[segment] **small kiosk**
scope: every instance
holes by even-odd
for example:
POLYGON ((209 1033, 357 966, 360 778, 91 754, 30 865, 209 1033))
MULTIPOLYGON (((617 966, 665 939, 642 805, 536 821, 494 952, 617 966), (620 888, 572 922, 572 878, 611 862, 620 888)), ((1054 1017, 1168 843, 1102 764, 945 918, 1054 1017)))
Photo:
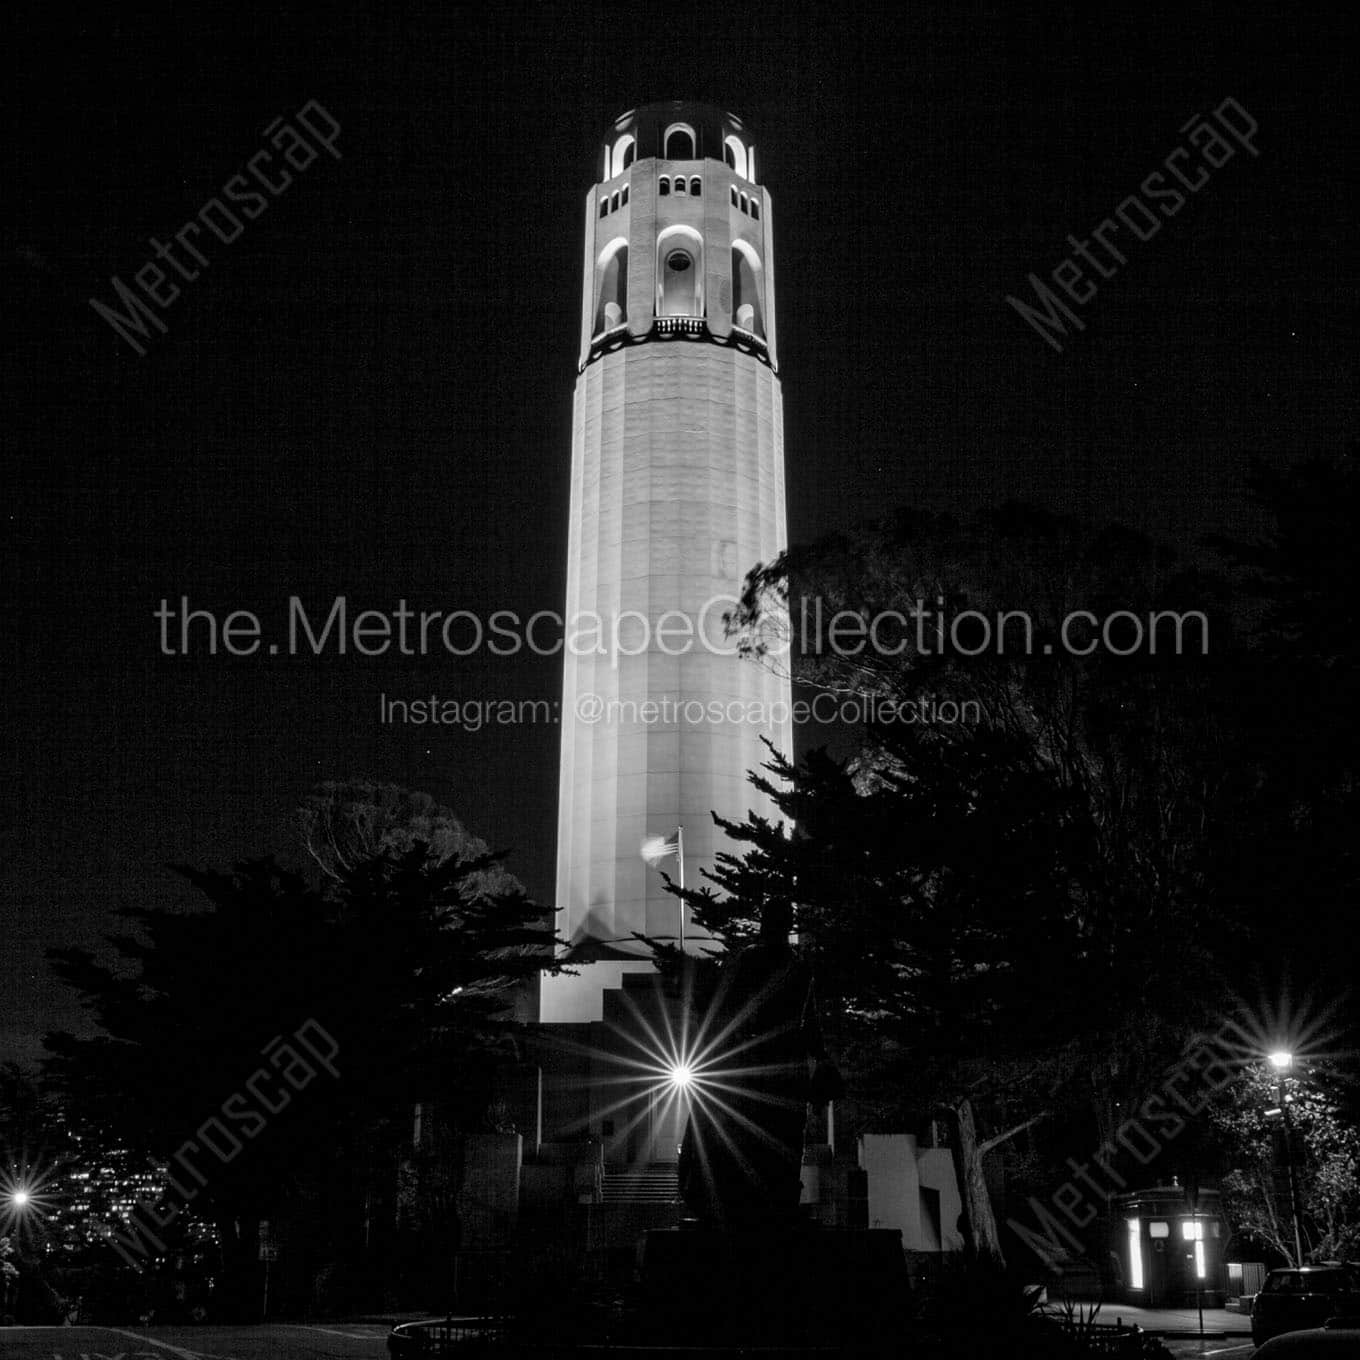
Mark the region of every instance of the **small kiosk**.
POLYGON ((1227 1290, 1224 1253, 1228 1232, 1216 1190, 1201 1190, 1193 1200, 1182 1187, 1174 1186, 1147 1189, 1115 1197, 1112 1202, 1113 1232, 1111 1246, 1122 1298, 1129 1303, 1152 1307, 1223 1306, 1227 1290))

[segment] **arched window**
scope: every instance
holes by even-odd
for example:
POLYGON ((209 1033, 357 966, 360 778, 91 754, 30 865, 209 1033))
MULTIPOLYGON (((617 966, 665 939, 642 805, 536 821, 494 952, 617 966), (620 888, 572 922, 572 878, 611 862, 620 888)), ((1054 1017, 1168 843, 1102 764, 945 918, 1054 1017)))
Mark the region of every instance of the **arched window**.
POLYGON ((608 215, 609 211, 609 199, 608 195, 603 195, 600 200, 600 217, 602 218, 608 215))
POLYGON ((693 196, 700 196, 702 192, 702 183, 700 177, 693 177, 690 182, 690 194, 693 196))
POLYGON ((633 162, 635 151, 635 138, 630 134, 626 134, 614 144, 612 164, 612 174, 616 176, 621 173, 633 162))
POLYGON ((616 190, 612 197, 610 211, 617 211, 620 205, 620 192, 616 190))
POLYGON ((730 188, 730 193, 731 205, 734 207, 739 207, 739 201, 737 187, 733 184, 730 188))
POLYGON ((670 179, 666 175, 659 178, 658 191, 659 196, 668 196, 670 192, 670 179))
POLYGON ((746 151, 739 139, 734 136, 728 135, 724 143, 724 157, 728 165, 738 174, 744 178, 748 178, 748 161, 746 151))
POLYGON ((629 200, 629 185, 625 184, 621 191, 621 204, 626 206, 629 200))
POLYGON ((747 195, 744 192, 739 195, 740 210, 744 213, 749 213, 749 207, 747 195))
POLYGON ((628 248, 625 239, 619 237, 607 245, 597 261, 597 306, 592 334, 598 335, 622 324, 626 318, 627 299, 628 248))
POLYGON ((674 182, 674 190, 675 194, 680 195, 686 194, 686 179, 682 176, 677 176, 674 182))
POLYGON ((657 278, 658 282, 657 315, 662 316, 703 316, 703 242, 698 232, 689 227, 675 226, 661 232, 657 242, 657 278))
POLYGON ((731 264, 732 270, 733 321, 736 326, 760 338, 765 339, 763 319, 763 273, 759 257, 747 243, 739 240, 733 243, 731 264))
POLYGON ((674 124, 667 128, 663 139, 664 159, 671 160, 696 160, 696 140, 694 129, 687 124, 674 124))
MULTIPOLYGON (((753 195, 749 201, 750 213, 753 219, 759 220, 760 214, 758 201, 753 195)), ((625 187, 625 201, 627 192, 625 187)))

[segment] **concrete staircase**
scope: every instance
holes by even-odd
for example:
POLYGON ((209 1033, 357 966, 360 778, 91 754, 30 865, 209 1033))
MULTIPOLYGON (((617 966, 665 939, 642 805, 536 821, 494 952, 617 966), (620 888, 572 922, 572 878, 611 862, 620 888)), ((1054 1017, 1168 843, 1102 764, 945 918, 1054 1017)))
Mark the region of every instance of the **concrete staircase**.
POLYGON ((624 1167, 605 1167, 602 1196, 604 1204, 672 1205, 680 1201, 676 1163, 651 1163, 624 1167))

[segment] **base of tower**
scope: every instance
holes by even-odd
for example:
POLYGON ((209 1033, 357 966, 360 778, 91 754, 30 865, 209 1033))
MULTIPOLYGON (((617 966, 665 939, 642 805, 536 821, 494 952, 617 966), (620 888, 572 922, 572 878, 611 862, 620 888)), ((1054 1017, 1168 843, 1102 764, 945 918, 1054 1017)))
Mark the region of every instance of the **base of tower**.
POLYGON ((651 974, 656 972, 655 965, 647 958, 616 959, 574 965, 572 974, 541 973, 539 997, 539 1021, 546 1024, 583 1024, 600 1021, 604 1018, 605 994, 622 988, 624 976, 628 974, 651 974))

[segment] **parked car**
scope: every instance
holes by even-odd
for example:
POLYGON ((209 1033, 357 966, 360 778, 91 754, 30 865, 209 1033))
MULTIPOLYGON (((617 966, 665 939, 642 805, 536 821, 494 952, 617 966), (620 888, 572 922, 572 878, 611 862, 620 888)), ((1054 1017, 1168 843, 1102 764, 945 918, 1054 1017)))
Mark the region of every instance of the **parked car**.
POLYGON ((1279 1335, 1268 1341, 1255 1352, 1252 1360, 1337 1360, 1360 1355, 1360 1317, 1341 1317, 1333 1319, 1323 1328, 1295 1331, 1279 1335))
POLYGON ((400 1324, 394 1327, 388 1338, 388 1352, 393 1357, 433 1357, 458 1355, 470 1358, 503 1345, 504 1325, 501 1319, 468 1317, 464 1318, 439 1318, 400 1324))
POLYGON ((1331 1317, 1360 1315, 1360 1269, 1352 1263, 1337 1262, 1272 1270, 1253 1300, 1251 1315, 1253 1341, 1259 1346, 1271 1338, 1289 1332, 1318 1327, 1331 1317))

